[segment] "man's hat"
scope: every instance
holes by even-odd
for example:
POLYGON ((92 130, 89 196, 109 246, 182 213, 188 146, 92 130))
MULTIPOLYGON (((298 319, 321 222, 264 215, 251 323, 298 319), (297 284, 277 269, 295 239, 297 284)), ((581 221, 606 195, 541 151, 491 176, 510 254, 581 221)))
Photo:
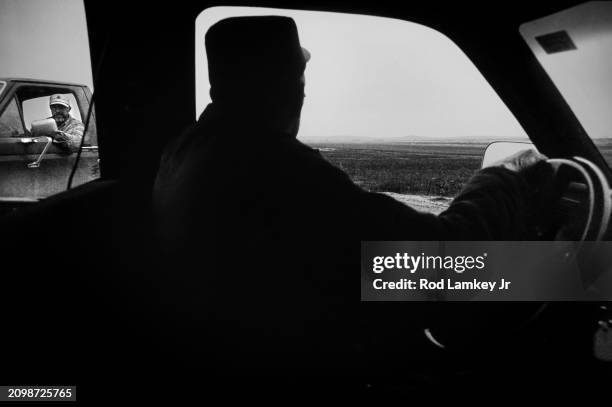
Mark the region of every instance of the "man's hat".
POLYGON ((71 107, 70 104, 69 100, 63 95, 59 94, 56 94, 51 96, 49 102, 49 106, 56 105, 62 105, 66 107, 71 107))
POLYGON ((301 47, 295 22, 292 18, 279 16, 254 16, 250 17, 233 17, 222 20, 213 25, 208 31, 205 38, 206 49, 208 60, 209 76, 211 87, 224 88, 238 82, 246 84, 270 84, 283 79, 298 79, 303 74, 306 63, 310 58, 310 53, 301 47))

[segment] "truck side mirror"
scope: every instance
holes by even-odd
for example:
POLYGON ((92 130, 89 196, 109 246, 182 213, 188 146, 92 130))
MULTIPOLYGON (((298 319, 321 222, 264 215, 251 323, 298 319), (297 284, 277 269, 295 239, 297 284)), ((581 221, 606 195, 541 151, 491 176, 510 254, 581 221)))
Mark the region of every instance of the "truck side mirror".
POLYGON ((54 119, 48 118, 49 119, 36 120, 31 123, 31 133, 33 137, 39 137, 50 136, 54 135, 57 131, 57 125, 54 119))
POLYGON ((488 145, 484 153, 481 165, 482 168, 488 167, 520 151, 532 149, 538 151, 534 144, 530 142, 508 142, 504 141, 502 142, 494 142, 488 145))

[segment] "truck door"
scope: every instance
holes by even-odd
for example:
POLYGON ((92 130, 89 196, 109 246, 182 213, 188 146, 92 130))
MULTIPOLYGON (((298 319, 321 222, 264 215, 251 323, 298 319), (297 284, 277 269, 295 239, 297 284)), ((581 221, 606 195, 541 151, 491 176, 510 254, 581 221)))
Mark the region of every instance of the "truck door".
MULTIPOLYGON (((67 151, 55 145, 50 137, 35 137, 30 131, 32 121, 50 117, 49 98, 51 94, 64 94, 70 101, 71 106, 70 115, 78 120, 85 121, 89 103, 83 86, 61 86, 42 83, 13 83, 0 100, 0 199, 26 198, 41 199, 65 190, 71 170, 75 162, 76 153, 67 151)), ((74 186, 93 180, 99 177, 97 142, 94 117, 91 118, 88 131, 84 135, 84 147, 73 182, 74 186)))

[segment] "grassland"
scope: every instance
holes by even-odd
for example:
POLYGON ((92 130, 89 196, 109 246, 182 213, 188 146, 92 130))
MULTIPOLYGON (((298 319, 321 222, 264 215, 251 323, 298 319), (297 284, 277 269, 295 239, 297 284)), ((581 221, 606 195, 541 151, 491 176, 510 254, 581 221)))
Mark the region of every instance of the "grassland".
POLYGON ((345 171, 354 181, 365 189, 372 191, 449 197, 455 195, 469 178, 480 166, 481 160, 486 144, 470 143, 430 143, 416 142, 414 143, 388 144, 313 144, 312 146, 320 149, 322 154, 331 162, 345 171))
MULTIPOLYGON (((474 172, 480 168, 481 161, 488 142, 430 142, 419 141, 411 142, 377 144, 355 143, 311 143, 310 145, 321 150, 322 154, 331 162, 345 171, 357 184, 370 191, 449 197, 455 196, 474 172)), ((612 141, 603 140, 595 142, 609 164, 612 163, 612 141)))

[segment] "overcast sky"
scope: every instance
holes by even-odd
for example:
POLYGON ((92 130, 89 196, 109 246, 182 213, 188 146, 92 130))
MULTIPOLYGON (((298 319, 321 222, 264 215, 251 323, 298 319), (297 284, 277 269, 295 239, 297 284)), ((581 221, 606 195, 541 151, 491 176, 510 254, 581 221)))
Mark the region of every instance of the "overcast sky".
POLYGON ((312 57, 306 68, 306 95, 299 138, 306 141, 342 136, 346 137, 378 139, 412 137, 464 138, 469 137, 501 138, 526 137, 525 133, 504 104, 461 50, 445 36, 424 26, 404 21, 375 17, 332 13, 253 8, 215 7, 202 12, 196 21, 196 117, 200 114, 210 100, 204 37, 209 27, 220 19, 235 15, 285 15, 293 17, 297 24, 302 45, 311 52, 312 57))
POLYGON ((0 0, 0 77, 12 77, 54 80, 85 84, 93 89, 88 37, 84 8, 82 0, 0 0))

